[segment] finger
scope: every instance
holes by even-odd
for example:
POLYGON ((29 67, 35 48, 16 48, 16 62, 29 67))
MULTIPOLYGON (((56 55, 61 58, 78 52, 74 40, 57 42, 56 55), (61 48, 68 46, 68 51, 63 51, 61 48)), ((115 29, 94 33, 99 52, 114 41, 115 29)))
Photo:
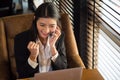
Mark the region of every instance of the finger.
POLYGON ((39 49, 39 44, 36 44, 36 48, 39 49))
POLYGON ((61 33, 61 31, 59 27, 57 27, 56 32, 54 32, 60 35, 61 33))
POLYGON ((37 49, 35 42, 33 46, 32 45, 33 49, 37 49))
POLYGON ((32 45, 32 41, 31 40, 28 44, 27 48, 30 49, 31 45, 32 45))
POLYGON ((36 42, 33 47, 34 49, 38 49, 39 47, 39 46, 36 42))
POLYGON ((36 42, 32 42, 31 46, 30 44, 30 49, 34 49, 35 43, 36 42))
POLYGON ((56 37, 57 35, 58 37, 62 34, 61 33, 60 31, 56 31, 55 35, 56 33, 56 37))

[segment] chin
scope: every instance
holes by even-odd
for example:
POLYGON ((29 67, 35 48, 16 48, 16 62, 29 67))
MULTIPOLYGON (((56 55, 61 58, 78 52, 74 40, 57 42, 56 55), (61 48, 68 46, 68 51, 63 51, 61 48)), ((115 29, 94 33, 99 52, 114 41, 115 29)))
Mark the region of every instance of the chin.
POLYGON ((42 36, 43 39, 45 39, 49 36, 42 36))

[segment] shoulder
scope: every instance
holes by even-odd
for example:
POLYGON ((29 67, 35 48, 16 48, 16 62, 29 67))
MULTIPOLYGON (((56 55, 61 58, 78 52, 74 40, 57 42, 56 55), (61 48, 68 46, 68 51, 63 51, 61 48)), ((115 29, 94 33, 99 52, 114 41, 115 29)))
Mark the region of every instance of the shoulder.
POLYGON ((19 39, 28 37, 29 33, 29 30, 22 32, 17 34, 16 36, 15 34, 15 39, 19 39))
POLYGON ((26 44, 31 40, 30 37, 30 31, 28 30, 17 34, 14 38, 14 42, 22 45, 21 43, 25 43, 23 44, 27 43, 26 44))

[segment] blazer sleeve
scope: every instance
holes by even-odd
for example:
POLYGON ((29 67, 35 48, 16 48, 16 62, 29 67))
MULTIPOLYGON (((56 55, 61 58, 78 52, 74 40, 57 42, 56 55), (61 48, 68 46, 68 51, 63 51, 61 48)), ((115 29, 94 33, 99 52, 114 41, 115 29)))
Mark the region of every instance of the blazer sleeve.
POLYGON ((14 50, 15 54, 16 66, 19 79, 20 78, 33 77, 34 76, 34 72, 35 74, 38 70, 38 68, 37 66, 34 70, 28 63, 28 58, 30 54, 29 50, 27 49, 27 45, 29 41, 28 38, 27 33, 23 33, 21 34, 20 34, 16 36, 15 35, 14 42, 14 50))
POLYGON ((66 49, 64 43, 64 33, 62 31, 62 33, 56 44, 56 47, 58 51, 58 55, 59 54, 55 62, 52 61, 51 65, 52 64, 53 71, 54 70, 66 69, 67 67, 67 62, 66 53, 66 49))

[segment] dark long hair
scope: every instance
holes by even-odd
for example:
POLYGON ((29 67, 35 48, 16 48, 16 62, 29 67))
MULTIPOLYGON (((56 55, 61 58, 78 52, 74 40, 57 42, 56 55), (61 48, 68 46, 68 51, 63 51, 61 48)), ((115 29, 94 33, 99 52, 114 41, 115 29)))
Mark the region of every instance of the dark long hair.
POLYGON ((35 18, 34 17, 33 23, 31 29, 31 36, 33 41, 35 41, 37 37, 38 33, 37 26, 36 24, 38 19, 41 18, 51 18, 56 19, 57 23, 57 24, 61 29, 60 20, 60 15, 58 10, 56 6, 51 2, 47 2, 42 4, 36 9, 36 10, 34 14, 35 18))

